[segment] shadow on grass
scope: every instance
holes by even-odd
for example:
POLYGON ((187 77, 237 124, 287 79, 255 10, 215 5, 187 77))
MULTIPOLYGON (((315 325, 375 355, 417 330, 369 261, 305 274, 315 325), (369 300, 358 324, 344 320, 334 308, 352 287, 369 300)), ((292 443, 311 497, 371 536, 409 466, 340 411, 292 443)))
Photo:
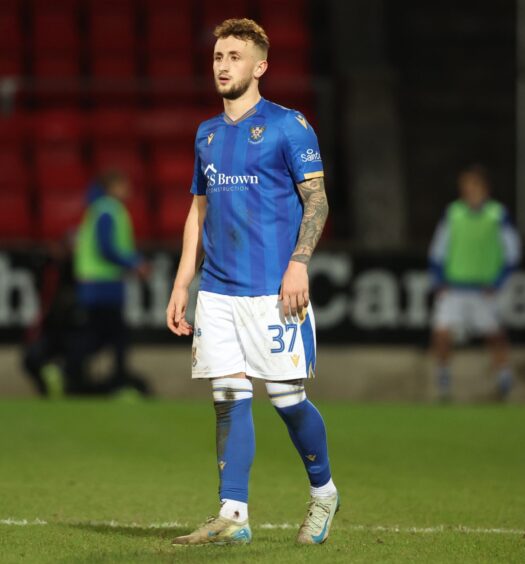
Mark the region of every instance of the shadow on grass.
POLYGON ((142 527, 138 526, 128 527, 130 526, 121 526, 105 524, 89 523, 72 523, 65 526, 80 530, 89 531, 111 536, 118 535, 135 538, 145 538, 149 537, 170 539, 182 535, 190 533, 192 529, 185 527, 157 527, 155 528, 146 526, 142 527))

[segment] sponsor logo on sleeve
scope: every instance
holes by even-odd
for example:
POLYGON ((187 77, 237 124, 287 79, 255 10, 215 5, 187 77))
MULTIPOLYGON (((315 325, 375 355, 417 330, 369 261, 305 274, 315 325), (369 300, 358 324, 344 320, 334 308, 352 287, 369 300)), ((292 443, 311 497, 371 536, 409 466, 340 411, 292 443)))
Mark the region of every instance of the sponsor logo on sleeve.
POLYGON ((319 151, 315 151, 314 149, 309 148, 306 152, 301 154, 301 158, 302 162, 306 163, 309 162, 321 162, 321 156, 319 151))

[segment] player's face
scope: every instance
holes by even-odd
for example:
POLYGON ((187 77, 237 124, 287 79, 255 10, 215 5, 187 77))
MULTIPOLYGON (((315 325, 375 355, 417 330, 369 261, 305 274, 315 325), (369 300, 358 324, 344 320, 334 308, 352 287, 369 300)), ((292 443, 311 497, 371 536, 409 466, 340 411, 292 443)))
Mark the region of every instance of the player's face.
POLYGON ((461 197, 469 206, 476 208, 483 204, 488 196, 488 187, 484 178, 483 178, 478 174, 468 172, 462 174, 459 178, 459 185, 461 197))
POLYGON ((214 59, 213 66, 214 78, 217 91, 223 98, 234 100, 242 96, 250 87, 255 80, 255 75, 258 64, 258 57, 259 51, 251 41, 245 41, 231 36, 226 38, 221 38, 217 40, 214 51, 214 59))

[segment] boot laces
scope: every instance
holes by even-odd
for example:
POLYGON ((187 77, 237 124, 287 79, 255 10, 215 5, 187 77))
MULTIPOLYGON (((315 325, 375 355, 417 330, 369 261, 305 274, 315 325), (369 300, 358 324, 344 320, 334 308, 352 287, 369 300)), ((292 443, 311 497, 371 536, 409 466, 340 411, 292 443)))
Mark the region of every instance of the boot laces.
POLYGON ((316 499, 312 499, 308 504, 307 515, 303 528, 304 529, 309 532, 315 532, 315 530, 323 527, 327 517, 330 513, 330 506, 316 499), (316 513, 315 509, 318 508, 322 511, 322 514, 316 513))

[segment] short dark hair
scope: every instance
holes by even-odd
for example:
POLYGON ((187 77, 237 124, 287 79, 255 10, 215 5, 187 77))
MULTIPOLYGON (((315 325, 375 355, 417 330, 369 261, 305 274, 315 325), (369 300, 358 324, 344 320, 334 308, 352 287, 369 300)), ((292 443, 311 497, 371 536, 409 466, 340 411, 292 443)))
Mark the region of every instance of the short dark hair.
POLYGON ((473 163, 463 168, 460 172, 460 176, 465 174, 469 174, 474 175, 481 179, 488 187, 490 184, 490 175, 487 167, 480 163, 473 163))
POLYGON ((224 21, 214 29, 214 36, 218 39, 232 36, 245 41, 250 40, 266 54, 268 53, 270 43, 267 34, 263 28, 253 20, 246 18, 237 19, 233 18, 224 21))
POLYGON ((116 183, 123 182, 128 182, 128 176, 124 172, 119 169, 114 168, 110 168, 105 170, 99 175, 97 184, 107 193, 116 183))

